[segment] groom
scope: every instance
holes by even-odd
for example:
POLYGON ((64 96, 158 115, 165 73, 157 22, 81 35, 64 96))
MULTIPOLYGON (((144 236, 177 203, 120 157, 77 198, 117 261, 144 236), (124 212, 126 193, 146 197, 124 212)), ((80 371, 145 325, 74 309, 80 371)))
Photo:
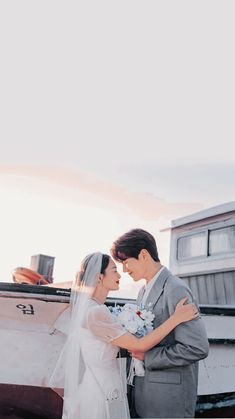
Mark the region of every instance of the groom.
MULTIPOLYGON (((135 377, 133 394, 136 413, 134 417, 147 418, 179 418, 194 417, 197 395, 198 371, 198 361, 208 356, 208 340, 202 319, 199 317, 191 321, 181 324, 158 345, 144 354, 137 352, 130 354, 135 358, 143 360, 145 365, 145 377, 135 377)), ((158 327, 174 312, 176 305, 181 298, 188 297, 188 302, 193 302, 193 296, 191 291, 181 279, 175 276, 165 267, 161 265, 158 255, 156 243, 154 237, 146 231, 141 229, 133 229, 120 237, 114 242, 111 251, 113 258, 123 264, 123 271, 128 273, 136 282, 144 277, 146 284, 140 291, 136 302, 143 305, 148 310, 152 311, 155 316, 154 321, 154 328, 158 327)))

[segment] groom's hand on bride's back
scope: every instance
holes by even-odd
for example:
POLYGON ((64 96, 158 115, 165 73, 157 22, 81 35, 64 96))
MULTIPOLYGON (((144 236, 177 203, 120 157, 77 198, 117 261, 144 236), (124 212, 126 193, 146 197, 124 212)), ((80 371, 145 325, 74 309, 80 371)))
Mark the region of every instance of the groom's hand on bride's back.
POLYGON ((132 357, 142 361, 144 361, 144 354, 145 356, 144 352, 132 351, 133 352, 129 351, 128 351, 132 357))

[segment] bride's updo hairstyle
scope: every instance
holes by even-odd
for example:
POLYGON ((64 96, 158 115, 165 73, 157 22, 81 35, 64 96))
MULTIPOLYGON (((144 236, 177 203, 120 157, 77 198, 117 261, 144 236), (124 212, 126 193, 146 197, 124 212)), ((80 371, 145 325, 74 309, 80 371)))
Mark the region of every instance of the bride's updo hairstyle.
MULTIPOLYGON (((81 284, 82 284, 83 278, 90 260, 94 254, 95 253, 92 253, 85 257, 83 261, 82 262, 80 272, 78 272, 77 280, 78 279, 80 283, 81 284)), ((108 265, 110 260, 110 256, 106 254, 102 254, 102 260, 100 273, 103 274, 104 274, 106 269, 108 265)))
POLYGON ((110 260, 110 256, 106 254, 102 254, 102 257, 101 272, 99 273, 104 274, 106 269, 108 266, 110 260))

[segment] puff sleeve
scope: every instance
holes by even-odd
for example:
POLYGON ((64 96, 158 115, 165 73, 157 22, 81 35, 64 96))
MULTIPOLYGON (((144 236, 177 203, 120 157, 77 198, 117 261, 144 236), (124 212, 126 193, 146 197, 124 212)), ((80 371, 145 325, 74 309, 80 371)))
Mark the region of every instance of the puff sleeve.
POLYGON ((118 323, 115 320, 109 310, 105 305, 101 305, 93 308, 89 312, 87 318, 87 328, 96 336, 102 340, 106 342, 110 342, 115 339, 127 333, 125 329, 118 323))

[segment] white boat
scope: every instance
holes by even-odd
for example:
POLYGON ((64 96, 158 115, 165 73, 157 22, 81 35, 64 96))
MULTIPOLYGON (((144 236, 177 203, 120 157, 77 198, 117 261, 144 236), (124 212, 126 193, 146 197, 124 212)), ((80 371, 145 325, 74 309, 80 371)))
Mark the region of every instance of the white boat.
POLYGON ((63 332, 56 329, 56 322, 58 318, 62 318, 68 307, 70 291, 42 286, 22 285, 18 284, 0 283, 0 337, 1 341, 0 352, 0 418, 30 418, 35 419, 40 418, 61 419, 62 399, 48 387, 48 381, 66 336, 63 332))

